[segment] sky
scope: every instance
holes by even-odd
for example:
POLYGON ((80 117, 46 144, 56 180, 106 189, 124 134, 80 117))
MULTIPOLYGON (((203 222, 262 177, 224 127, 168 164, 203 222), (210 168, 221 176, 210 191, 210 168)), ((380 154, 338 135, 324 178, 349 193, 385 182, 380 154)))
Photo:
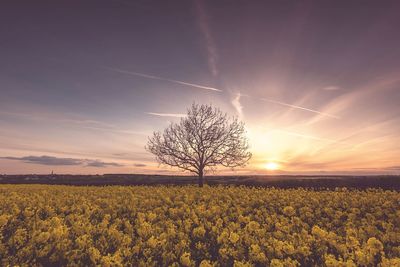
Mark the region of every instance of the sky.
POLYGON ((179 120, 193 102, 213 105, 245 122, 253 157, 246 167, 233 170, 219 169, 218 174, 400 174, 400 1, 223 1, 79 0, 37 1, 7 0, 2 2, 0 15, 0 174, 57 173, 87 174, 126 173, 182 174, 179 170, 159 165, 151 154, 144 149, 148 136, 179 120))

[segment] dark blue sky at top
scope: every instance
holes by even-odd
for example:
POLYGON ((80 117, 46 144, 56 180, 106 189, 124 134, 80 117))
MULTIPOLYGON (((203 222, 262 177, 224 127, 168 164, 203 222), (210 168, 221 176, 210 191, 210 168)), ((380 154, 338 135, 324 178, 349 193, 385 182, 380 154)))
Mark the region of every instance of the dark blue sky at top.
MULTIPOLYGON (((398 65, 400 40, 398 31, 400 3, 393 1, 210 1, 204 3, 209 20, 209 24, 218 52, 219 77, 212 77, 207 67, 207 53, 198 24, 195 4, 191 1, 131 1, 127 0, 73 1, 40 1, 10 1, 3 3, 1 10, 1 40, 0 45, 2 89, 3 101, 18 101, 68 109, 73 108, 83 112, 96 111, 96 105, 103 105, 102 110, 119 105, 131 105, 140 110, 150 105, 169 100, 169 90, 175 90, 172 85, 135 78, 103 70, 101 66, 115 67, 214 86, 223 86, 226 81, 246 86, 248 81, 255 80, 263 73, 271 73, 282 68, 287 69, 288 79, 299 81, 306 75, 328 80, 334 76, 336 83, 347 82, 356 83, 372 73, 383 73, 398 65), (353 80, 347 81, 345 71, 351 72, 353 80)), ((193 99, 193 90, 179 89, 184 100, 193 99)), ((295 97, 296 92, 287 91, 295 97)))

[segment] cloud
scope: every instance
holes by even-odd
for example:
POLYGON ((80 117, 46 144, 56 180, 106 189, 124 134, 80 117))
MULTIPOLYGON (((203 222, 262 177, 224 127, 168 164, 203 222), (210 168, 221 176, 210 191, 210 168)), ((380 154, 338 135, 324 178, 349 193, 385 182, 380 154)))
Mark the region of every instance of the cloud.
POLYGON ((87 129, 92 130, 106 132, 119 134, 124 135, 142 135, 146 136, 150 134, 149 133, 137 131, 126 130, 115 128, 117 129, 109 129, 98 127, 83 126, 81 127, 87 129))
POLYGON ((87 168, 88 167, 101 167, 99 168, 108 167, 120 167, 124 165, 122 165, 117 163, 109 162, 105 162, 98 160, 85 160, 87 168))
POLYGON ((179 118, 186 117, 186 114, 169 113, 158 113, 150 112, 146 112, 146 114, 155 116, 164 117, 175 117, 179 118))
POLYGON ((127 153, 114 153, 111 155, 120 157, 130 155, 127 153))
POLYGON ((218 56, 217 51, 214 40, 211 34, 208 23, 208 19, 205 11, 204 4, 203 0, 198 0, 194 3, 196 3, 196 8, 198 23, 201 32, 205 40, 207 52, 207 56, 208 66, 211 73, 215 78, 218 74, 218 70, 217 66, 218 56))
POLYGON ((260 100, 268 102, 285 106, 289 107, 306 111, 318 114, 324 116, 330 117, 332 118, 339 119, 341 118, 335 115, 323 112, 317 110, 311 109, 296 105, 294 105, 287 103, 270 99, 262 98, 260 100))
POLYGON ((331 162, 317 162, 299 161, 294 161, 296 162, 292 162, 286 163, 285 167, 289 167, 297 169, 301 168, 303 170, 310 170, 314 171, 323 170, 329 170, 329 169, 331 166, 331 162))
POLYGON ((33 112, 29 113, 20 113, 16 112, 0 111, 0 115, 10 116, 15 117, 21 117, 27 119, 34 120, 51 121, 61 123, 65 123, 75 125, 80 128, 105 132, 109 132, 113 133, 133 135, 148 135, 148 133, 142 132, 133 131, 122 129, 112 124, 100 121, 90 119, 80 118, 70 118, 60 114, 56 114, 36 113, 33 112))
POLYGON ((133 166, 138 167, 145 167, 148 165, 140 163, 135 163, 137 164, 133 164, 133 166))
POLYGON ((77 166, 98 167, 106 167, 110 166, 119 167, 123 165, 117 163, 109 162, 105 162, 98 160, 83 159, 69 158, 62 158, 51 156, 42 155, 44 156, 36 156, 14 157, 0 157, 3 159, 14 160, 21 161, 25 163, 36 164, 50 166, 77 166))
POLYGON ((239 118, 242 119, 243 117, 243 107, 240 102, 240 99, 242 95, 241 96, 240 91, 231 101, 231 103, 235 109, 238 114, 239 118))
POLYGON ((170 79, 152 75, 150 75, 142 73, 129 71, 115 68, 103 67, 105 69, 116 72, 126 74, 137 76, 150 79, 157 80, 165 81, 173 83, 192 87, 207 90, 222 92, 222 90, 217 88, 206 86, 201 85, 178 80, 170 79))
POLYGON ((282 132, 282 133, 298 137, 302 137, 303 138, 316 140, 321 141, 325 141, 335 143, 341 143, 341 141, 332 139, 324 138, 322 138, 315 136, 303 134, 298 133, 290 131, 280 129, 276 129, 276 131, 282 132))
POLYGON ((367 167, 351 168, 355 170, 374 171, 400 171, 400 166, 391 166, 387 167, 367 167))
MULTIPOLYGON (((166 81, 189 86, 197 88, 215 91, 222 92, 223 90, 217 88, 200 85, 177 80, 169 79, 157 76, 150 75, 142 73, 128 71, 114 68, 104 67, 105 69, 121 73, 133 75, 151 79, 166 81)), ((260 100, 284 106, 302 110, 318 114, 318 115, 338 119, 340 119, 340 117, 329 113, 316 110, 308 108, 279 101, 271 99, 263 98, 256 98, 260 100)), ((180 114, 170 114, 160 115, 163 113, 155 113, 149 112, 148 114, 159 116, 168 116, 172 115, 172 117, 177 117, 174 115, 182 115, 180 114)), ((235 97, 238 99, 235 99, 231 102, 236 101, 235 104, 237 104, 240 99, 241 95, 235 97)), ((234 108, 241 106, 239 102, 239 106, 238 105, 234 108)), ((245 96, 252 97, 247 95, 245 96)))
POLYGON ((101 127, 108 128, 115 128, 115 126, 114 125, 99 121, 90 119, 83 118, 79 118, 67 117, 66 116, 61 114, 47 113, 37 113, 33 112, 25 113, 18 112, 0 111, 0 114, 8 116, 12 116, 23 117, 34 120, 51 120, 53 121, 69 123, 81 125, 85 125, 101 127))
POLYGON ((81 159, 67 158, 59 158, 51 156, 26 156, 24 157, 3 157, 3 159, 16 160, 22 161, 26 163, 38 164, 42 165, 61 166, 75 166, 83 164, 81 159))
POLYGON ((387 167, 384 169, 396 171, 400 171, 400 166, 389 166, 391 167, 387 167))
MULTIPOLYGON (((383 77, 365 81, 365 83, 355 88, 350 88, 351 90, 338 96, 330 101, 327 105, 324 106, 322 113, 335 114, 339 114, 345 112, 351 111, 356 106, 357 102, 364 102, 369 99, 373 99, 375 95, 379 96, 380 95, 387 91, 394 90, 398 88, 400 81, 400 74, 397 72, 388 74, 383 77)), ((308 122, 307 125, 310 125, 320 121, 324 117, 320 114, 318 114, 308 122)))
POLYGON ((340 90, 340 87, 336 86, 329 86, 322 88, 322 90, 329 91, 333 91, 340 90))

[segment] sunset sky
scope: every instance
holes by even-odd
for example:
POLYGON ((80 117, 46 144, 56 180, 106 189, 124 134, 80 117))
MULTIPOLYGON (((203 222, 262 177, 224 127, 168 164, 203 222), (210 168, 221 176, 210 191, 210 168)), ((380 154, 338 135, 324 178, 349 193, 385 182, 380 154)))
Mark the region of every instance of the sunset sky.
POLYGON ((0 7, 0 174, 51 173, 150 173, 159 174, 182 173, 165 166, 159 166, 154 157, 144 149, 147 138, 153 131, 162 130, 171 122, 178 122, 192 102, 212 104, 231 115, 237 116, 245 122, 253 156, 248 166, 233 171, 221 169, 217 174, 400 174, 400 1, 188 1, 84 0, 30 1, 5 0, 0 7))

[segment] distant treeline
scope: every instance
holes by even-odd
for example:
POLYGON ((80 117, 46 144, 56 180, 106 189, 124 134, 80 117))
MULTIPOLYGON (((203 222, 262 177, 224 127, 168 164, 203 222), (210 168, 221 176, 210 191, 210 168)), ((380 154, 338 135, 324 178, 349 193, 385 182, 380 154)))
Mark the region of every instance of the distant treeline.
MULTIPOLYGON (((256 176, 210 176, 206 177, 206 183, 210 185, 239 185, 269 187, 286 188, 298 188, 298 187, 319 189, 328 188, 344 187, 361 189, 372 188, 379 188, 393 190, 400 190, 400 176, 285 176, 280 175, 274 176, 256 176)), ((197 183, 197 177, 191 176, 178 176, 156 175, 134 174, 107 174, 103 175, 0 175, 0 184, 52 184, 65 185, 88 186, 125 185, 184 185, 197 183)))

